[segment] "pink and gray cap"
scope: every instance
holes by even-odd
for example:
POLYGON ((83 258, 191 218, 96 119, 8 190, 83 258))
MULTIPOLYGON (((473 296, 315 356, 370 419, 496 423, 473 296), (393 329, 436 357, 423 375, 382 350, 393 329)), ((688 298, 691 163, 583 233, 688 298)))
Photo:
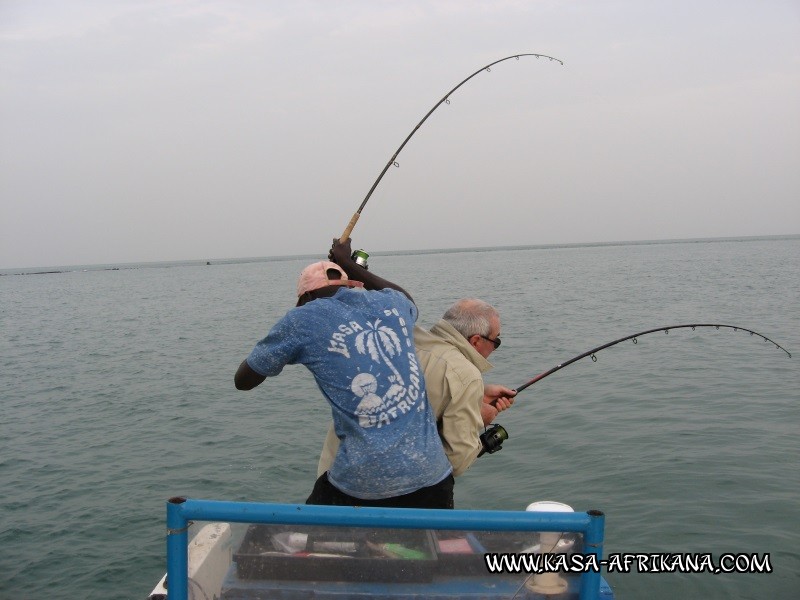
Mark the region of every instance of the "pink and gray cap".
POLYGON ((353 287, 363 287, 363 283, 359 281, 350 280, 344 270, 338 264, 328 261, 319 261, 304 268, 300 275, 297 286, 297 296, 299 297, 306 293, 329 286, 335 285, 353 287), (332 279, 328 278, 328 270, 332 269, 339 272, 340 278, 332 279))

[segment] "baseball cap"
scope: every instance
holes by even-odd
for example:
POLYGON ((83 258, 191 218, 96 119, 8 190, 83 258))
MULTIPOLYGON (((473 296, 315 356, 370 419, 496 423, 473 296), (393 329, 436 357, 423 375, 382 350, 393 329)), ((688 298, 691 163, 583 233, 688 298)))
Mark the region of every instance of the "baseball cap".
POLYGON ((340 285, 352 287, 363 287, 363 283, 359 281, 349 280, 347 275, 343 269, 335 263, 328 261, 319 261, 304 268, 300 275, 297 286, 297 296, 299 297, 308 292, 332 285, 340 285), (337 271, 341 277, 334 279, 329 279, 327 271, 331 269, 337 271))

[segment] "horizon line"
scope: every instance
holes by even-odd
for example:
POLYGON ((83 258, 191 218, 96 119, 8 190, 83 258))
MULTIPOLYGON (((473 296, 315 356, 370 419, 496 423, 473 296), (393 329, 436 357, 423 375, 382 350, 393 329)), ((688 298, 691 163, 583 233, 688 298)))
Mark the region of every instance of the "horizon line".
MULTIPOLYGON (((533 249, 549 249, 633 245, 649 245, 683 243, 741 241, 753 241, 773 239, 788 239, 800 236, 800 232, 795 234, 783 234, 697 238, 671 238, 647 240, 606 241, 511 245, 504 246, 459 247, 399 250, 378 250, 370 252, 370 256, 388 256, 445 253, 501 251, 533 249)), ((95 263, 45 266, 0 268, 0 276, 13 275, 48 274, 71 272, 79 270, 116 270, 138 268, 149 268, 182 264, 191 265, 237 264, 253 262, 265 262, 293 260, 318 256, 317 254, 297 254, 239 257, 195 259, 170 259, 154 261, 132 261, 113 263, 95 263)))

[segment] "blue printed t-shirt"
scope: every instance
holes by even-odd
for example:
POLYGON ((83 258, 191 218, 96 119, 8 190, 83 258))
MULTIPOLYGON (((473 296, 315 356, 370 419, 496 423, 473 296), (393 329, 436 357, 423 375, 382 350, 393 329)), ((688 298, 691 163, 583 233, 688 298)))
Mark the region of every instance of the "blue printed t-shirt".
POLYGON ((452 471, 439 438, 415 352, 412 331, 417 315, 416 307, 404 294, 392 289, 376 291, 342 288, 333 297, 317 299, 289 311, 255 347, 247 359, 248 366, 263 376, 275 376, 288 364, 303 364, 311 371, 331 407, 335 431, 341 444, 328 476, 330 483, 347 494, 361 499, 381 499, 406 494, 440 482, 452 471))

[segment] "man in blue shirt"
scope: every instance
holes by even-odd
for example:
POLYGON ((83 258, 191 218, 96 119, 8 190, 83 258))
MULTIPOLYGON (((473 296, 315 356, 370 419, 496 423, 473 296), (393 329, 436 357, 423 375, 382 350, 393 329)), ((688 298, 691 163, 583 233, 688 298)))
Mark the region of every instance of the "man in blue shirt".
POLYGON ((452 469, 441 444, 414 348, 413 331, 417 310, 410 297, 402 288, 377 276, 352 261, 349 238, 344 244, 335 241, 330 256, 337 262, 318 261, 302 271, 298 284, 298 302, 255 347, 234 375, 237 389, 250 390, 269 377, 278 375, 286 364, 303 364, 310 370, 331 408, 335 432, 341 443, 330 470, 319 477, 306 503, 313 504, 446 508, 453 508, 453 484, 452 469))

